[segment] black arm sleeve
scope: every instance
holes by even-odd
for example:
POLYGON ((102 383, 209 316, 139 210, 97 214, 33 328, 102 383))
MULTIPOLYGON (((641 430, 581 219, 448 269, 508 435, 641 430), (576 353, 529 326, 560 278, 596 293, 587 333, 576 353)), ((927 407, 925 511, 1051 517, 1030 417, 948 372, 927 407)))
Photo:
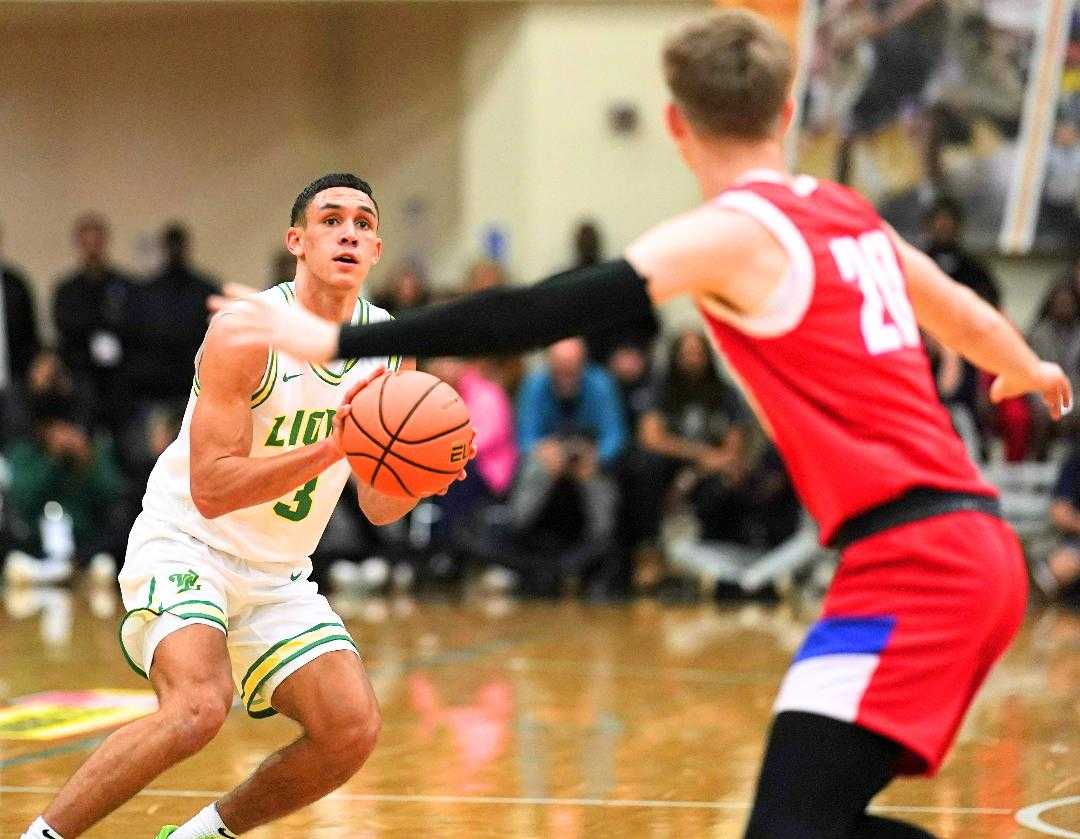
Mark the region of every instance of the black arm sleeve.
POLYGON ((617 328, 625 324, 635 324, 652 308, 645 281, 624 258, 555 275, 533 286, 491 289, 444 305, 427 307, 400 316, 397 320, 362 326, 345 326, 340 330, 338 356, 346 359, 393 355, 428 357, 512 354, 540 348, 564 338, 617 328))

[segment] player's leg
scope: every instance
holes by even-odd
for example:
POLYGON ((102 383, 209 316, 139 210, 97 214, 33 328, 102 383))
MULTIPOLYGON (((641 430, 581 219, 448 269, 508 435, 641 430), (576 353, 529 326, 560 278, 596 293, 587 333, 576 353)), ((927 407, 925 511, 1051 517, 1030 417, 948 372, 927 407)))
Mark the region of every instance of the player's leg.
POLYGON ((265 760, 248 779, 217 802, 217 810, 223 822, 236 833, 242 833, 286 815, 318 800, 344 783, 358 771, 374 748, 381 724, 379 707, 369 680, 355 652, 338 650, 324 654, 306 664, 283 681, 273 693, 272 702, 275 709, 298 722, 303 728, 302 736, 265 760))
POLYGON ((775 719, 770 734, 745 839, 926 839, 932 835, 914 826, 883 818, 868 816, 865 811, 871 800, 894 776, 896 763, 903 751, 899 744, 853 724, 811 713, 783 710, 775 719))
POLYGON ((65 839, 74 839, 136 794, 163 771, 199 751, 216 735, 229 711, 234 693, 224 633, 200 623, 182 627, 166 637, 155 648, 150 678, 159 699, 159 710, 114 732, 72 776, 42 815, 48 826, 65 839))

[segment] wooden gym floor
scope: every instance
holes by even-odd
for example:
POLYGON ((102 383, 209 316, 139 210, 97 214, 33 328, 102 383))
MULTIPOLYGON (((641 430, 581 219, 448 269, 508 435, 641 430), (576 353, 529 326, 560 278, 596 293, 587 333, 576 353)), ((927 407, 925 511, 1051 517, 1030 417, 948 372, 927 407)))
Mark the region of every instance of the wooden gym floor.
MULTIPOLYGON (((386 718, 380 744, 365 770, 336 794, 279 823, 247 835, 260 839, 356 837, 619 837, 739 837, 777 684, 814 613, 796 614, 792 607, 661 606, 648 601, 602 608, 570 602, 544 605, 491 600, 452 604, 381 600, 336 602, 366 656, 386 718)), ((1053 836, 1080 837, 1080 616, 1044 609, 1030 614, 1022 635, 984 689, 945 768, 936 779, 899 782, 878 799, 878 809, 956 839, 1053 836)), ((0 615, 0 703, 44 690, 144 687, 121 660, 115 640, 118 607, 110 594, 63 591, 45 595, 7 593, 0 615)), ((161 824, 181 822, 247 774, 264 756, 293 737, 296 728, 280 718, 254 722, 235 709, 218 739, 206 751, 163 775, 152 787, 86 835, 92 839, 152 839, 161 824)), ((0 741, 0 837, 15 839, 102 736, 94 732, 54 741, 0 741)))

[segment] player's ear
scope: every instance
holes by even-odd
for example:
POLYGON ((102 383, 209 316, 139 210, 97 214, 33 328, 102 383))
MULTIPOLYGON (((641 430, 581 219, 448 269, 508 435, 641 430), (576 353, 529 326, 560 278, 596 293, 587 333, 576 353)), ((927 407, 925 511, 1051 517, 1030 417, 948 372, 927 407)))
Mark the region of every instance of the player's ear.
POLYGON ((785 102, 780 115, 780 135, 783 136, 787 134, 791 128, 794 122, 797 110, 797 106, 794 97, 789 97, 785 102))
POLYGON ((377 237, 375 241, 375 248, 374 255, 372 261, 372 266, 378 263, 381 257, 383 244, 381 238, 377 237))
POLYGON ((285 247, 293 256, 300 257, 303 252, 303 228, 296 226, 292 226, 286 230, 285 239, 285 247))
POLYGON ((685 139, 688 132, 688 125, 684 116, 678 107, 674 102, 668 102, 665 107, 664 113, 665 125, 669 134, 676 143, 680 143, 685 139))

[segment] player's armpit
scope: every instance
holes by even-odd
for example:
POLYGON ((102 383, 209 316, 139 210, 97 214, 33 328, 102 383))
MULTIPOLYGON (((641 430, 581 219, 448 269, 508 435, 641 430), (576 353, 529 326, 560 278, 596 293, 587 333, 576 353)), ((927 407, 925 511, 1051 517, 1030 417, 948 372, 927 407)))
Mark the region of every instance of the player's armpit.
POLYGON ((760 311, 789 268, 789 258, 783 247, 764 225, 743 213, 710 205, 706 205, 659 225, 641 236, 626 249, 626 258, 640 275, 647 278, 649 294, 654 303, 662 303, 680 295, 713 295, 741 314, 751 316, 760 311))

